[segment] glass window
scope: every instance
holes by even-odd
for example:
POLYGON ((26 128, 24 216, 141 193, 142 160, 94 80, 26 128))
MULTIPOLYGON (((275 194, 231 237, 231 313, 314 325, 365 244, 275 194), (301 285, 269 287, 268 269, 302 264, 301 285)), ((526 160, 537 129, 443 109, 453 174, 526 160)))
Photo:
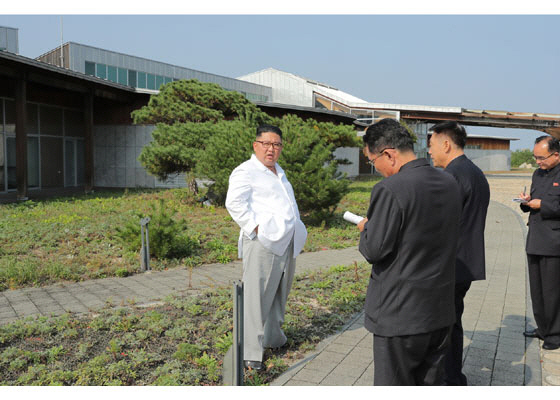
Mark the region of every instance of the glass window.
POLYGON ((326 109, 330 110, 332 107, 331 101, 325 99, 316 95, 315 98, 314 107, 317 108, 322 109, 326 109))
POLYGON ((65 136, 80 137, 84 137, 85 129, 84 113, 80 111, 74 110, 70 110, 66 109, 64 112, 64 132, 65 136))
POLYGON ((160 88, 162 84, 163 86, 164 80, 165 79, 161 76, 156 76, 155 79, 155 87, 158 91, 160 88))
POLYGON ((128 83, 128 73, 127 69, 122 68, 118 68, 118 83, 122 84, 123 85, 127 85, 128 83))
POLYGON ((107 66, 104 64, 96 64, 96 76, 100 78, 105 79, 107 78, 107 66))
POLYGON ((137 72, 132 70, 128 70, 128 85, 132 87, 137 87, 137 72))
POLYGON ((62 117, 62 109, 60 108, 42 105, 40 107, 40 135, 51 135, 62 136, 63 132, 62 117))
POLYGON ((155 75, 151 74, 147 74, 147 88, 150 89, 154 90, 156 89, 155 84, 155 75))
POLYGON ((71 186, 75 186, 76 173, 75 166, 75 147, 74 140, 66 139, 65 142, 65 147, 64 151, 65 155, 65 160, 64 165, 65 163, 64 186, 66 187, 71 186))
POLYGON ((333 102, 333 107, 331 108, 335 111, 343 112, 348 113, 350 112, 350 110, 349 108, 337 103, 333 102))
POLYGON ((137 87, 145 89, 147 87, 146 84, 146 73, 142 72, 138 72, 138 82, 137 87))
MULTIPOLYGON (((0 134, 0 192, 2 192, 6 190, 5 185, 5 166, 4 139, 4 135, 1 131, 0 134)), ((0 104, 1 106, 1 101, 0 104)))
POLYGON ((86 75, 95 76, 95 63, 86 61, 85 64, 85 73, 86 75))
POLYGON ((27 162, 28 174, 27 178, 29 187, 39 187, 39 137, 27 137, 27 162))
POLYGON ((113 66, 108 66, 107 69, 107 79, 113 82, 117 82, 117 68, 113 66))
POLYGON ((34 104, 27 103, 26 128, 26 132, 29 134, 39 134, 38 119, 38 105, 34 104))
POLYGON ((172 82, 172 78, 168 77, 164 77, 164 83, 166 84, 172 82))
POLYGON ((63 153, 63 143, 62 138, 50 137, 41 137, 41 147, 40 151, 41 157, 41 188, 52 187, 64 187, 63 170, 64 166, 63 162, 64 158, 63 153))
POLYGON ((8 182, 8 190, 17 188, 16 171, 16 148, 15 137, 7 137, 6 140, 7 149, 6 154, 8 182))
POLYGON ((7 133, 15 133, 16 118, 15 101, 5 99, 4 102, 5 117, 5 121, 4 132, 7 133))
POLYGON ((84 140, 76 140, 76 166, 77 172, 76 170, 77 185, 80 186, 84 185, 85 179, 85 159, 84 140))

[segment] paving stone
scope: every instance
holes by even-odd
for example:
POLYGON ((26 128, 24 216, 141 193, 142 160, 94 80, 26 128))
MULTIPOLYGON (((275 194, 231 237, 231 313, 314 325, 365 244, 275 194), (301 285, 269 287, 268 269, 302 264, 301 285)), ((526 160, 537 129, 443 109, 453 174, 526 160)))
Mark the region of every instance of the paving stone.
POLYGON ((326 350, 322 352, 313 360, 316 362, 334 363, 338 363, 344 359, 346 355, 341 353, 333 352, 326 350))
POLYGON ((352 345, 348 345, 333 343, 328 346, 329 347, 329 351, 337 353, 341 353, 345 355, 346 355, 355 347, 352 345))
POLYGON ((344 375, 352 377, 356 380, 360 376, 365 372, 369 364, 367 363, 360 365, 356 365, 343 362, 336 366, 330 374, 337 375, 344 375))
POLYGON ((560 386, 560 376, 556 375, 546 375, 544 378, 545 383, 552 386, 560 386))
POLYGON ((0 319, 7 318, 9 318, 17 315, 14 310, 10 308, 7 308, 0 310, 0 319))
POLYGON ((319 383, 330 373, 326 371, 322 371, 314 369, 303 368, 296 374, 295 374, 293 379, 309 382, 315 384, 319 383))
POLYGON ((295 379, 290 379, 289 381, 285 383, 285 386, 317 386, 313 383, 295 379))
POLYGON ((355 346, 359 343, 361 339, 356 337, 352 337, 339 335, 333 342, 333 344, 338 344, 343 345, 350 346, 354 347, 355 346))
POLYGON ((307 364, 305 368, 312 370, 320 371, 325 373, 325 376, 333 370, 338 364, 337 362, 325 362, 322 359, 318 360, 315 358, 307 364))
POLYGON ((490 384, 491 380, 491 374, 489 373, 478 373, 466 371, 463 371, 467 378, 467 385, 470 386, 487 386, 490 384))
POLYGON ((548 350, 543 350, 543 360, 557 363, 560 363, 560 349, 552 351, 548 350))
POLYGON ((341 375, 332 373, 331 372, 324 380, 320 382, 319 386, 351 386, 356 382, 357 378, 352 376, 341 375))
POLYGON ((496 331, 496 333, 492 332, 488 333, 489 332, 474 332, 472 339, 474 341, 480 341, 493 342, 497 343, 499 336, 499 335, 496 331))
POLYGON ((543 371, 543 375, 546 371, 547 374, 557 375, 560 376, 560 364, 558 363, 548 362, 546 361, 542 363, 543 371))
POLYGON ((495 342, 477 340, 473 340, 469 346, 469 348, 476 349, 480 349, 495 352, 496 349, 498 344, 495 342))

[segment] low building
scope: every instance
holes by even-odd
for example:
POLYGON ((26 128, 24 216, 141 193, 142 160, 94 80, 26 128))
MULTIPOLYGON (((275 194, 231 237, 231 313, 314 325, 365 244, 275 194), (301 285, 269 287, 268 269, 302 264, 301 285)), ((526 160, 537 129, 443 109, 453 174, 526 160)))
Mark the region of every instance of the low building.
POLYGON ((464 151, 466 156, 483 171, 509 171, 511 168, 511 156, 510 141, 520 140, 516 138, 494 136, 476 135, 468 134, 464 151))

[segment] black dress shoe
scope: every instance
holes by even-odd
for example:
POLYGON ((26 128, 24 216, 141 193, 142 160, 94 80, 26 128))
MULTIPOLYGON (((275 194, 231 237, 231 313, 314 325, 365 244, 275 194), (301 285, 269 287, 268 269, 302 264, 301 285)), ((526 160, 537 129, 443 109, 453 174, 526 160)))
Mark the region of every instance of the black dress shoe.
POLYGON ((536 328, 532 330, 528 330, 523 332, 523 334, 525 337, 534 338, 538 338, 542 339, 542 337, 536 328))
POLYGON ((548 350, 555 350, 559 348, 560 348, 560 345, 547 342, 544 342, 542 346, 543 349, 548 350))
POLYGON ((255 361, 245 360, 244 363, 245 369, 251 369, 257 371, 262 371, 265 369, 263 363, 259 361, 255 361))

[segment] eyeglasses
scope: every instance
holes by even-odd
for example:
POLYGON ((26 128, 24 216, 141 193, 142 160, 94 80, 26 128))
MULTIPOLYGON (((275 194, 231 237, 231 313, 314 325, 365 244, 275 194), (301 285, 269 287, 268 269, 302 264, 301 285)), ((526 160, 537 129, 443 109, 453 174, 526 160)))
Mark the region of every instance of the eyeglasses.
POLYGON ((557 153, 555 152, 554 152, 550 154, 546 157, 541 156, 537 156, 533 155, 533 158, 538 161, 543 161, 549 158, 553 155, 557 153))
POLYGON ((380 155, 376 157, 368 160, 368 164, 372 165, 370 166, 375 166, 375 162, 382 156, 385 151, 391 149, 395 149, 388 147, 390 148, 385 148, 378 153, 380 155))
POLYGON ((270 146, 271 146, 276 150, 282 149, 283 145, 282 143, 265 142, 261 141, 254 141, 258 143, 259 143, 266 149, 270 148, 270 146))

